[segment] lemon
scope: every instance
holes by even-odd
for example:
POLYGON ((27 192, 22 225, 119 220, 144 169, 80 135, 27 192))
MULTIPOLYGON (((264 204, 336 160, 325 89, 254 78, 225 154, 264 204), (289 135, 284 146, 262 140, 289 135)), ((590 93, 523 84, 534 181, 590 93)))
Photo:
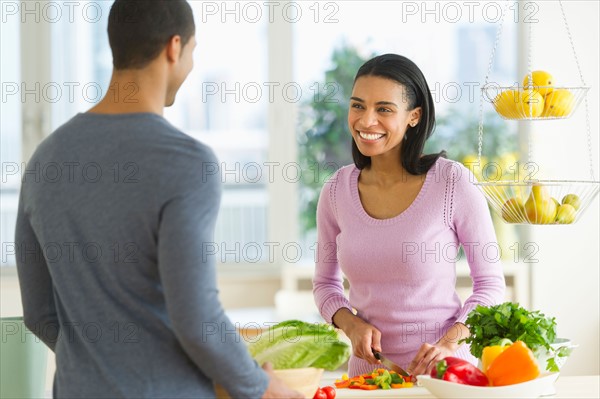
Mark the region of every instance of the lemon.
POLYGON ((533 87, 533 89, 543 96, 544 96, 553 91, 554 80, 553 77, 550 73, 543 71, 539 70, 537 71, 533 71, 531 75, 526 75, 523 81, 523 87, 526 88, 533 87), (532 77, 533 81, 530 80, 532 77))
POLYGON ((528 89, 519 92, 519 102, 517 107, 520 117, 539 117, 543 113, 544 109, 544 97, 538 92, 534 90, 528 89))
POLYGON ((542 116, 547 117, 566 117, 572 112, 574 105, 574 94, 567 89, 557 89, 545 96, 544 105, 542 116))
POLYGON ((517 109, 520 104, 520 99, 519 90, 514 90, 510 89, 508 90, 504 90, 495 97, 493 104, 498 114, 505 118, 518 118, 520 114, 517 109))

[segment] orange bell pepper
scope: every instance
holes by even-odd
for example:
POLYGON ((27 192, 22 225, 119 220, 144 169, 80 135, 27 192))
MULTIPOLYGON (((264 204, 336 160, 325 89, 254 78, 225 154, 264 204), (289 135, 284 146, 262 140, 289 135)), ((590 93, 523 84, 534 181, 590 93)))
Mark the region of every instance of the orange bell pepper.
POLYGON ((532 380, 538 377, 540 373, 537 363, 532 351, 521 341, 517 341, 510 346, 497 356, 495 360, 490 364, 487 370, 487 375, 492 386, 502 386, 516 384, 532 380))
POLYGON ((482 371, 485 373, 489 367, 498 356, 506 350, 510 346, 493 345, 495 346, 489 346, 484 348, 482 354, 481 361, 482 367, 482 371))
POLYGON ((342 388, 346 388, 350 386, 350 380, 338 380, 334 382, 334 383, 336 387, 341 389, 342 388))

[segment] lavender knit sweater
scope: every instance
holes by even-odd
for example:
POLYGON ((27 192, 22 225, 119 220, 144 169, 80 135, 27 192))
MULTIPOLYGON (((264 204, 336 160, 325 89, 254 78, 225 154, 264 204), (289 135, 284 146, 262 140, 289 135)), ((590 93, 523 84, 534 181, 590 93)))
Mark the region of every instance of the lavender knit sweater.
MULTIPOLYGON (((331 322, 334 313, 341 308, 355 309, 358 315, 381 331, 383 353, 402 366, 407 366, 423 343, 436 343, 455 322, 464 322, 469 312, 479 304, 494 305, 504 300, 505 285, 496 238, 488 208, 483 196, 474 185, 475 179, 471 172, 459 163, 441 158, 427 173, 421 191, 408 209, 393 218, 381 220, 368 215, 361 204, 358 189, 359 170, 353 165, 341 168, 323 187, 317 209, 318 247, 316 270, 313 282, 315 300, 325 321, 331 322), (455 288, 456 276, 455 266, 461 244, 470 267, 473 284, 473 294, 462 305, 455 288), (350 284, 349 299, 343 294, 342 275, 346 276, 350 284)), ((350 360, 349 371, 351 375, 373 371, 374 366, 353 356, 350 360)), ((455 355, 474 361, 465 344, 455 355)))

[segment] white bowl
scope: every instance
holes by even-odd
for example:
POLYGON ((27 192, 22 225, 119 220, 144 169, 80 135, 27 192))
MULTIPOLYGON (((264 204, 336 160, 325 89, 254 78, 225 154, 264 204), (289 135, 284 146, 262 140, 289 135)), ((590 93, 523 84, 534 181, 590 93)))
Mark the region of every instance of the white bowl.
POLYGON ((536 379, 518 384, 496 387, 482 387, 460 384, 432 378, 428 375, 419 375, 417 378, 419 385, 424 387, 432 393, 436 398, 451 399, 521 399, 537 398, 553 387, 559 373, 552 373, 548 374, 544 374, 536 379))
MULTIPOLYGON (((553 350, 556 351, 563 347, 566 347, 572 349, 576 348, 578 345, 572 344, 571 340, 563 338, 556 338, 554 343, 550 345, 553 350)), ((541 371, 544 372, 546 371, 547 360, 549 356, 548 357, 548 353, 544 353, 537 356, 538 365, 541 371)), ((559 369, 562 369, 568 358, 568 357, 556 357, 556 363, 559 369)))

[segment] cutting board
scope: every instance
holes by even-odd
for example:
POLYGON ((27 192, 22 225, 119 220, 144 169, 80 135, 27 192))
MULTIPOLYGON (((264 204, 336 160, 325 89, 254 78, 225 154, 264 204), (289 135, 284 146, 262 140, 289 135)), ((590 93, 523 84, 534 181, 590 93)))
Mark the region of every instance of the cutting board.
MULTIPOLYGON (((346 388, 342 389, 337 389, 336 399, 357 398, 373 399, 382 398, 404 398, 425 396, 428 397, 432 397, 430 392, 426 389, 422 387, 414 387, 412 388, 407 388, 384 390, 379 390, 369 391, 357 389, 350 389, 346 388)), ((321 386, 334 385, 334 379, 323 379, 321 382, 321 386)))

